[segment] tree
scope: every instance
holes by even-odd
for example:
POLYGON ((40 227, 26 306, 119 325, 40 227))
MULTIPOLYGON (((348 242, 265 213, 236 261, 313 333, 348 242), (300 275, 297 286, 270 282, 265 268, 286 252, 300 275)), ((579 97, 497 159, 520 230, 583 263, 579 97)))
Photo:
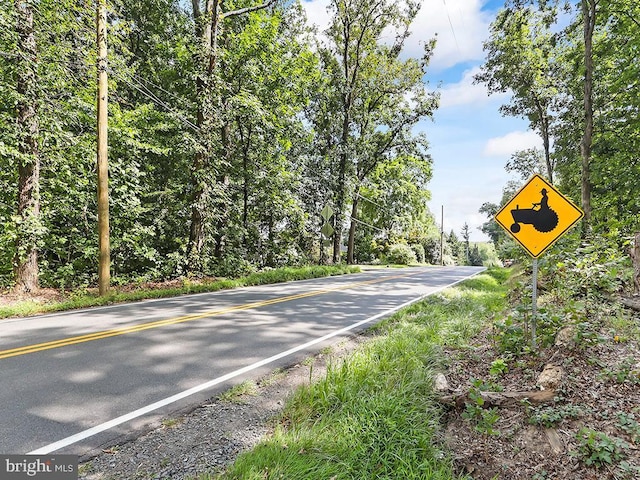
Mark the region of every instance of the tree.
MULTIPOLYGON (((426 152, 428 145, 423 135, 413 134, 413 128, 417 122, 426 117, 430 117, 437 106, 437 97, 426 93, 422 78, 430 55, 432 44, 421 62, 410 60, 402 62, 393 54, 389 57, 384 48, 379 69, 373 77, 368 79, 370 90, 362 108, 356 110, 354 117, 357 133, 354 141, 357 146, 354 153, 355 171, 351 216, 347 247, 347 263, 354 264, 354 244, 361 187, 372 174, 378 164, 396 159, 419 158, 430 161, 426 152)), ((400 51, 399 45, 395 50, 400 51)))
POLYGON ((465 250, 465 264, 469 264, 470 260, 470 234, 469 227, 468 223, 465 222, 463 226, 461 234, 464 242, 465 250))
POLYGON ((470 252, 470 257, 469 264, 475 266, 482 266, 483 264, 483 257, 481 252, 480 251, 478 244, 475 244, 473 248, 470 252))
POLYGON ((34 26, 34 7, 30 1, 15 0, 18 62, 17 75, 17 147, 18 153, 17 161, 18 167, 17 222, 15 269, 16 292, 31 292, 38 289, 38 242, 42 232, 40 213, 40 150, 39 146, 40 126, 38 115, 40 96, 38 81, 38 56, 34 26))
MULTIPOLYGON (((397 88, 389 92, 385 91, 396 78, 392 75, 389 80, 384 80, 384 73, 393 71, 393 66, 409 33, 408 27, 418 11, 419 4, 413 0, 406 0, 402 2, 361 0, 334 0, 329 4, 334 16, 327 33, 330 43, 324 55, 332 80, 332 94, 339 109, 339 129, 333 151, 336 160, 334 197, 335 227, 333 250, 333 263, 339 262, 346 202, 354 174, 362 176, 371 171, 372 167, 362 167, 355 173, 358 150, 363 146, 358 141, 364 131, 373 132, 380 123, 372 122, 370 115, 393 96, 397 88), (396 36, 390 47, 382 45, 382 36, 387 33, 396 36), (375 90, 377 81, 382 81, 382 88, 375 90)), ((393 142, 401 129, 393 126, 387 138, 378 142, 378 151, 393 142)), ((369 151, 376 163, 383 152, 376 152, 374 148, 369 151)))
POLYGON ((531 128, 538 132, 542 137, 547 178, 553 184, 555 165, 551 153, 551 144, 552 124, 554 120, 553 103, 558 94, 555 67, 556 52, 555 45, 555 36, 549 28, 555 18, 555 10, 543 8, 536 10, 531 7, 520 7, 502 9, 490 26, 490 39, 483 45, 488 57, 479 74, 475 76, 475 82, 486 84, 490 93, 505 92, 512 92, 512 102, 502 106, 500 110, 504 115, 521 116, 529 120, 531 128))
POLYGON ((597 0, 581 0, 582 17, 583 25, 584 55, 584 132, 580 147, 582 159, 581 192, 582 190, 582 208, 584 212, 583 225, 583 234, 589 234, 592 211, 591 202, 591 180, 590 176, 593 132, 593 74, 594 70, 593 57, 593 40, 597 19, 597 0))
POLYGON ((546 169, 545 166, 545 161, 544 152, 536 148, 532 148, 514 152, 504 168, 509 172, 514 172, 519 174, 521 179, 524 181, 528 180, 532 175, 537 174, 544 175, 546 169))
POLYGON ((638 126, 638 99, 634 92, 640 70, 633 54, 640 41, 640 25, 637 19, 640 14, 640 5, 626 0, 599 0, 595 2, 578 3, 573 20, 565 32, 565 43, 560 84, 563 88, 562 118, 556 133, 556 149, 563 190, 581 200, 585 213, 590 212, 590 222, 583 228, 584 233, 620 229, 621 235, 630 235, 637 230, 640 205, 635 196, 628 193, 639 187, 640 171, 635 160, 640 146, 637 136, 638 126), (583 129, 576 129, 574 125, 582 125, 583 129))
POLYGON ((233 147, 230 153, 228 171, 230 191, 229 219, 226 226, 227 256, 242 256, 257 266, 274 266, 304 260, 303 246, 309 243, 305 229, 305 213, 299 198, 302 176, 307 172, 299 165, 310 146, 302 119, 304 108, 320 76, 316 58, 308 44, 306 28, 299 8, 254 12, 230 26, 227 42, 228 53, 225 57, 220 72, 224 84, 231 120, 228 132, 233 147))
POLYGON ((448 236, 445 234, 445 241, 450 247, 452 255, 456 264, 463 264, 465 260, 466 254, 465 248, 465 244, 459 240, 453 229, 451 230, 448 236))
POLYGON ((432 167, 430 158, 407 156, 379 163, 360 189, 359 227, 355 236, 354 260, 365 260, 380 253, 379 248, 384 248, 384 244, 403 243, 413 244, 420 243, 427 252, 432 250, 428 244, 431 239, 439 236, 434 219, 427 207, 427 201, 431 198, 426 186, 432 175, 432 167))
POLYGON ((228 163, 229 146, 228 125, 223 120, 221 86, 217 72, 219 57, 219 38, 223 34, 224 20, 267 8, 276 0, 267 0, 263 3, 242 8, 226 10, 224 1, 204 0, 203 7, 199 0, 192 0, 192 10, 195 26, 196 37, 200 43, 196 50, 196 72, 195 91, 198 104, 196 118, 196 128, 200 132, 192 169, 192 193, 190 231, 186 257, 187 270, 197 272, 202 270, 202 253, 206 238, 206 227, 210 216, 208 212, 213 211, 213 220, 218 238, 216 254, 220 256, 221 240, 222 236, 220 230, 223 225, 227 200, 225 191, 226 179, 224 168, 228 163), (212 192, 212 186, 218 187, 212 192))

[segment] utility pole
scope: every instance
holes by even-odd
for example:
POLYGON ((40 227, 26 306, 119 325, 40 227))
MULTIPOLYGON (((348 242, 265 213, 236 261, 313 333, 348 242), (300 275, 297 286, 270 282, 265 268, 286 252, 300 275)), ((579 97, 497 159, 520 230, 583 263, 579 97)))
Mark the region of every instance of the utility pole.
POLYGON ((444 248, 444 207, 442 204, 441 209, 441 235, 440 250, 440 254, 441 266, 445 265, 444 264, 443 254, 444 248))
POLYGON ((99 288, 99 293, 102 297, 108 293, 110 284, 110 251, 109 228, 109 204, 108 181, 108 143, 107 139, 108 117, 108 93, 106 28, 107 24, 106 20, 107 12, 106 0, 98 0, 96 17, 98 60, 97 58, 98 81, 97 104, 97 166, 98 186, 97 190, 98 212, 99 258, 98 280, 99 288))

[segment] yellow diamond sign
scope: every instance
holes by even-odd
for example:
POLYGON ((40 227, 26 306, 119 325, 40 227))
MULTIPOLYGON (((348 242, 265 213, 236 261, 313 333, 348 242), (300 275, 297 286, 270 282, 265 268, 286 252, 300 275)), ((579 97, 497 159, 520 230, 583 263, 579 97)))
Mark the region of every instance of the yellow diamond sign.
POLYGON ((583 212, 542 177, 535 174, 495 216, 495 220, 535 259, 539 256, 584 216, 583 212))

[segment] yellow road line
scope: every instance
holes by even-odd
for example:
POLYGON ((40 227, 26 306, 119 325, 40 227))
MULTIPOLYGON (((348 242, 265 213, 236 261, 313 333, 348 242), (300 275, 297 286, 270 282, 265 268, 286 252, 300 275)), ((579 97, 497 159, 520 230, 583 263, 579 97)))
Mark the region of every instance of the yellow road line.
POLYGON ((324 294, 387 281, 410 276, 415 273, 400 275, 353 283, 328 289, 323 289, 266 300, 209 311, 203 313, 188 315, 145 323, 116 329, 101 331, 79 336, 72 337, 0 351, 0 359, 8 358, 91 341, 147 330, 164 326, 177 324, 199 319, 216 316, 232 312, 252 309, 260 307, 324 294))

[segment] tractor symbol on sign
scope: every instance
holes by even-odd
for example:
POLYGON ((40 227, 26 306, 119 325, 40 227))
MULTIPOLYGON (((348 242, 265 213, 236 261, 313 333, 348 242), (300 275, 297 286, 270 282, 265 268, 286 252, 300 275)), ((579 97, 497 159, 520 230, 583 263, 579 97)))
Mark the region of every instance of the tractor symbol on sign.
POLYGON ((520 224, 531 224, 537 232, 546 233, 552 231, 558 224, 558 214, 548 206, 548 200, 547 191, 544 187, 541 191, 542 197, 539 203, 533 203, 533 208, 529 209, 520 209, 516 204, 516 209, 512 209, 511 212, 514 222, 510 227, 511 232, 518 233, 521 228, 520 224))

